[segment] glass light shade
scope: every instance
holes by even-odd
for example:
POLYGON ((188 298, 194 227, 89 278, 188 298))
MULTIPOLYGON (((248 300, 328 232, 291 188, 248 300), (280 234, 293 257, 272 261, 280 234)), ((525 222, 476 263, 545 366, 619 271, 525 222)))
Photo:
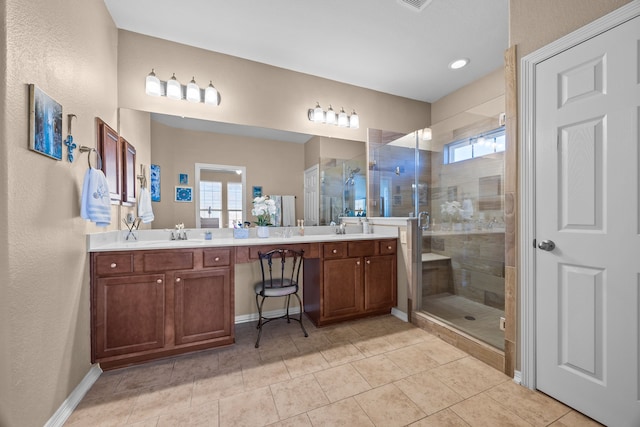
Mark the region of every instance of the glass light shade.
POLYGON ((330 106, 326 113, 325 119, 327 124, 336 124, 336 113, 335 113, 330 104, 330 106))
POLYGON ((175 73, 174 73, 170 80, 167 81, 167 97, 169 98, 178 100, 182 98, 182 92, 181 85, 177 79, 176 80, 175 73))
POLYGON ((422 139, 425 141, 430 141, 432 138, 432 132, 431 128, 427 128, 423 129, 422 139))
POLYGON ((194 77, 192 77, 192 80, 187 84, 186 95, 186 99, 191 102, 199 102, 201 101, 200 90, 199 86, 196 83, 194 77))
POLYGON ((359 117, 355 111, 354 109, 349 119, 349 127, 354 129, 358 129, 359 127, 359 117))
POLYGON ((153 69, 146 78, 145 91, 147 95, 154 96, 161 96, 161 86, 159 78, 155 74, 153 69))
POLYGON ((347 115, 343 108, 342 108, 338 115, 338 126, 341 127, 345 127, 349 126, 349 120, 347 115))
POLYGON ((211 80, 209 85, 205 90, 205 98, 204 102, 205 104, 214 105, 218 106, 218 93, 217 89, 213 86, 211 80))
POLYGON ((325 121, 324 112, 318 102, 315 108, 314 107, 313 121, 317 123, 321 123, 325 121))

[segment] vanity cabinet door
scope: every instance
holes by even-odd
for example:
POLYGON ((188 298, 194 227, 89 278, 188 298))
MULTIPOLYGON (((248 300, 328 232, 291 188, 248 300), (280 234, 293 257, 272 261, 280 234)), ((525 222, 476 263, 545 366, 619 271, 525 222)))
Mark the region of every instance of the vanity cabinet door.
POLYGON ((157 349, 164 347, 165 291, 165 276, 161 274, 138 275, 100 278, 96 280, 94 299, 94 333, 92 342, 93 352, 93 363, 97 359, 157 349))
POLYGON ((342 259, 335 259, 325 260, 323 266, 322 301, 322 309, 321 316, 322 320, 329 320, 346 316, 357 314, 362 311, 363 305, 362 276, 362 258, 344 258, 342 259))
POLYGON ((230 268, 213 268, 204 270, 182 271, 174 273, 175 317, 175 345, 214 340, 233 342, 233 291, 230 268))
POLYGON ((364 307, 365 311, 387 310, 397 305, 397 286, 396 259, 396 255, 382 255, 380 256, 366 257, 364 261, 364 294, 365 300, 364 307))

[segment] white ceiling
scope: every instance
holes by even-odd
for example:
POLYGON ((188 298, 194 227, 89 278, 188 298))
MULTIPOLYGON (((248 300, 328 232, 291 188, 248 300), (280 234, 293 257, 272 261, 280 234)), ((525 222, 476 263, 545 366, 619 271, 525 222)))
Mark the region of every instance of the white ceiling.
POLYGON ((433 102, 459 88, 499 68, 503 62, 503 54, 508 44, 508 0, 433 0, 420 12, 395 0, 165 0, 104 0, 118 28, 148 35, 391 94, 427 102, 433 102), (459 57, 468 57, 472 62, 462 70, 449 70, 448 64, 459 57))

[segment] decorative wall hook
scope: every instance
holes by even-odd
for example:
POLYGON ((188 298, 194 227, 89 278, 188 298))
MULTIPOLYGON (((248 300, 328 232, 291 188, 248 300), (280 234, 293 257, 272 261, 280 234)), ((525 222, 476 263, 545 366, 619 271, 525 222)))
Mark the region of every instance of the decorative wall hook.
POLYGON ((67 121, 68 127, 68 135, 64 143, 67 146, 68 150, 67 158, 69 162, 73 162, 74 158, 73 152, 78 146, 73 142, 72 129, 72 119, 78 117, 74 114, 68 114, 67 117, 68 117, 67 121))

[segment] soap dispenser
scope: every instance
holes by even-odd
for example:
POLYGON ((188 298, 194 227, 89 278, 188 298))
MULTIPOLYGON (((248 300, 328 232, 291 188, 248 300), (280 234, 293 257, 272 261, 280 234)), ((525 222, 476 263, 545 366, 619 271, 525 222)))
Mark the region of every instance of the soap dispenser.
POLYGON ((366 217, 362 219, 362 233, 365 234, 369 234, 370 230, 369 229, 369 223, 367 218, 366 217))

